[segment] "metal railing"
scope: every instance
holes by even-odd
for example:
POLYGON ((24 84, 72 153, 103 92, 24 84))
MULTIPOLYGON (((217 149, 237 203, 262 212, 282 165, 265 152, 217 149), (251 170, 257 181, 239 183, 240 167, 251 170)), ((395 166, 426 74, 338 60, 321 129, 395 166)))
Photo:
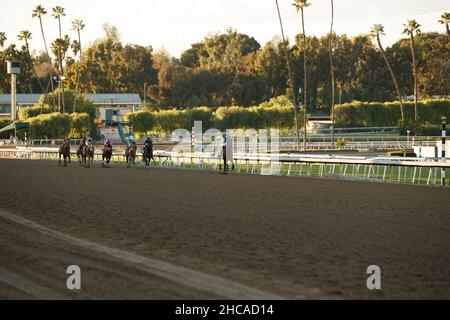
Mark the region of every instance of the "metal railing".
MULTIPOLYGON (((444 162, 437 158, 372 157, 360 156, 301 155, 297 154, 284 154, 236 154, 233 158, 234 167, 233 171, 237 173, 286 176, 332 178, 397 183, 427 185, 440 185, 441 168, 450 169, 450 161, 444 162)), ((194 169, 201 170, 219 170, 222 160, 216 155, 208 153, 181 153, 162 151, 154 151, 157 167, 194 169)), ((0 158, 54 160, 58 159, 58 150, 54 148, 34 148, 19 147, 15 148, 0 148, 0 158)), ((111 161, 112 165, 125 165, 124 152, 114 152, 111 161)), ((93 160, 98 163, 102 161, 101 151, 97 150, 93 160)), ((136 160, 137 166, 144 166, 141 162, 142 156, 138 154, 136 160)), ((76 152, 72 151, 73 160, 76 160, 76 152)))

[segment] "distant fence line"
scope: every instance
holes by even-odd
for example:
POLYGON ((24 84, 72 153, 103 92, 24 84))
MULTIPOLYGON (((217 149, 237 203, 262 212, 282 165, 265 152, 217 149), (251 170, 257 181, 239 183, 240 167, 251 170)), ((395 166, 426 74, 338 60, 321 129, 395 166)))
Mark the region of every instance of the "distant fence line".
MULTIPOLYGON (((440 185, 441 168, 450 169, 450 162, 442 162, 437 158, 366 157, 348 156, 333 156, 286 154, 235 154, 234 159, 235 166, 234 171, 238 173, 287 176, 334 178, 384 182, 429 185, 440 185)), ((218 170, 222 160, 215 155, 204 153, 197 154, 189 153, 181 153, 162 151, 155 151, 154 154, 158 167, 195 169, 202 170, 218 170)), ((58 159, 58 150, 54 148, 20 148, 0 148, 0 158, 27 159, 54 160, 58 159)), ((124 152, 113 152, 112 163, 116 165, 125 164, 124 152)), ((96 150, 94 160, 96 162, 101 162, 101 150, 96 150)), ((73 161, 76 161, 76 152, 72 151, 73 161)), ((137 158, 138 165, 142 158, 138 153, 137 158)))

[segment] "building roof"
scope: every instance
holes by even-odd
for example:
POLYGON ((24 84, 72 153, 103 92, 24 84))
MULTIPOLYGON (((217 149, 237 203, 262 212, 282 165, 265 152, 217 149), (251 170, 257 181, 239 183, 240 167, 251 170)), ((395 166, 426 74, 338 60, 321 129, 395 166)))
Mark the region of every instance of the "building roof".
MULTIPOLYGON (((40 98, 41 94, 17 94, 16 96, 16 100, 18 104, 25 104, 29 105, 30 104, 34 104, 38 102, 40 98)), ((0 104, 10 104, 11 102, 11 95, 9 94, 0 94, 0 104)))
MULTIPOLYGON (((141 104, 141 100, 139 94, 125 94, 107 93, 105 94, 85 94, 85 96, 92 100, 94 104, 141 104)), ((19 105, 31 105, 37 103, 42 95, 40 94, 16 94, 16 100, 19 105)), ((11 98, 11 94, 0 94, 0 104, 10 104, 11 98)))

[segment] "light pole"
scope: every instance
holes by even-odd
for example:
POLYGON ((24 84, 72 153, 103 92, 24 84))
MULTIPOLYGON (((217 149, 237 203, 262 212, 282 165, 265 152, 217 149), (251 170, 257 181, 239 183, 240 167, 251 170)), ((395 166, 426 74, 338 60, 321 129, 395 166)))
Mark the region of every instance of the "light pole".
MULTIPOLYGON (((65 77, 60 75, 55 75, 57 76, 53 76, 54 82, 55 80, 58 84, 58 90, 59 88, 58 95, 58 106, 59 112, 62 112, 61 108, 61 85, 64 81, 66 79, 65 77)), ((65 98, 63 97, 62 97, 63 100, 65 98)))
POLYGON ((18 61, 7 61, 7 73, 11 75, 11 120, 13 123, 16 119, 16 113, 17 113, 16 109, 17 105, 16 98, 16 90, 17 74, 20 74, 20 62, 18 61))

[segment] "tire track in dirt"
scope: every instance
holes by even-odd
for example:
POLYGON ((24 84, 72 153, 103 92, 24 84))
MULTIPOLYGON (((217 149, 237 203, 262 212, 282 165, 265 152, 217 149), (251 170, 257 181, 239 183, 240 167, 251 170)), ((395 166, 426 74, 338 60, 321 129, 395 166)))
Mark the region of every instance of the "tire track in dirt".
MULTIPOLYGON (((230 299, 260 299, 264 300, 273 299, 281 299, 281 297, 231 281, 171 264, 110 247, 81 239, 53 230, 29 220, 0 210, 0 217, 4 219, 29 228, 46 236, 63 241, 81 248, 89 250, 96 253, 105 254, 120 260, 134 265, 139 269, 161 278, 186 286, 230 299)), ((51 290, 37 285, 13 273, 0 269, 0 280, 21 290, 40 297, 48 298, 52 298, 56 296, 51 290)))

